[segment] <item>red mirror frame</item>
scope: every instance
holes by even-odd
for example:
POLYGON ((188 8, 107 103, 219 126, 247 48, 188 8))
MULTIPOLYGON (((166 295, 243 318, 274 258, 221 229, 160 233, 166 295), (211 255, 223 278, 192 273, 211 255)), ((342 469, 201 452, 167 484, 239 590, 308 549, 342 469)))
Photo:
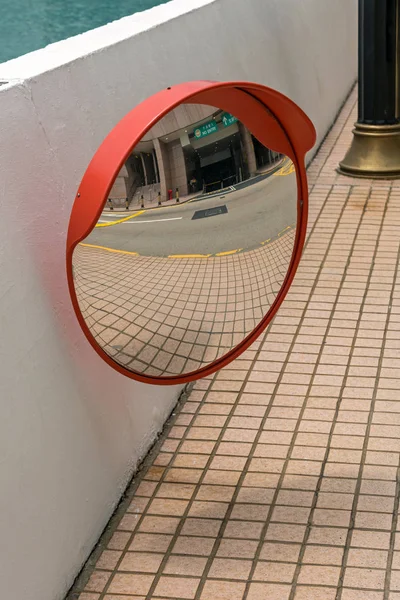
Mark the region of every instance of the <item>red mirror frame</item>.
POLYGON ((98 148, 83 177, 74 201, 67 234, 66 262, 68 285, 73 307, 83 332, 94 349, 105 362, 120 373, 135 380, 156 385, 172 385, 183 384, 207 376, 224 367, 245 351, 264 331, 280 307, 291 285, 297 269, 305 242, 308 213, 308 188, 305 161, 306 154, 315 145, 316 133, 313 124, 301 109, 287 97, 272 89, 259 84, 240 82, 223 82, 197 81, 178 85, 159 92, 141 103, 120 120, 98 148), (235 115, 264 145, 289 157, 295 166, 298 189, 297 208, 297 226, 294 247, 288 271, 280 291, 268 312, 253 331, 241 343, 226 354, 209 365, 185 375, 166 377, 151 377, 130 371, 113 360, 97 343, 91 333, 80 310, 73 279, 72 257, 74 249, 92 230, 98 221, 117 175, 134 147, 151 128, 170 111, 184 103, 211 105, 235 115))

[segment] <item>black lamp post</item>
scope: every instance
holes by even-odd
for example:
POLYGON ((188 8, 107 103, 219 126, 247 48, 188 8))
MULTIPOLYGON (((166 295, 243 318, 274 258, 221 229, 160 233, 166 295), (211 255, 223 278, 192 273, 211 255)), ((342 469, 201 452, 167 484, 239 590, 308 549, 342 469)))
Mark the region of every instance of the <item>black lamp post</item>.
POLYGON ((383 178, 400 178, 400 150, 399 61, 399 0, 359 0, 359 65, 358 69, 359 85, 358 118, 353 131, 354 137, 350 148, 339 167, 340 173, 354 177, 383 178))

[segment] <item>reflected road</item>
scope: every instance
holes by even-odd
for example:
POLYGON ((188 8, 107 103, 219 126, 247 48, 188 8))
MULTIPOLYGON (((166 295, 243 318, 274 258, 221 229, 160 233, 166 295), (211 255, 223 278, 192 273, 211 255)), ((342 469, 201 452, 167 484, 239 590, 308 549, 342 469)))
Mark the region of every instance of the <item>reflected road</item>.
MULTIPOLYGON (((267 241, 275 238, 288 228, 288 223, 293 227, 296 223, 297 186, 295 173, 285 176, 274 176, 236 191, 223 193, 204 199, 144 212, 135 218, 117 225, 95 229, 91 233, 84 241, 85 243, 138 253, 145 256, 155 256, 164 257, 172 255, 213 255, 240 249, 252 249, 267 241), (192 219, 196 211, 211 211, 220 206, 226 207, 227 212, 204 218, 192 219), (288 216, 288 206, 292 212, 288 216)), ((125 215, 102 215, 101 221, 112 221, 125 215)))

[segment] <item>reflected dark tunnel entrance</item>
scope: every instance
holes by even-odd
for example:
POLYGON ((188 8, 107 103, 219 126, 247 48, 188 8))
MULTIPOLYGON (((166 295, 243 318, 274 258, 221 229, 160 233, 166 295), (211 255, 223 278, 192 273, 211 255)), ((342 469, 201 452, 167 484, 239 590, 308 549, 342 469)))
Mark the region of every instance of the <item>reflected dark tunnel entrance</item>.
POLYGON ((197 182, 197 187, 196 191, 202 191, 207 193, 232 186, 246 178, 241 147, 239 134, 235 134, 196 150, 188 149, 186 154, 187 170, 191 177, 195 178, 197 182))

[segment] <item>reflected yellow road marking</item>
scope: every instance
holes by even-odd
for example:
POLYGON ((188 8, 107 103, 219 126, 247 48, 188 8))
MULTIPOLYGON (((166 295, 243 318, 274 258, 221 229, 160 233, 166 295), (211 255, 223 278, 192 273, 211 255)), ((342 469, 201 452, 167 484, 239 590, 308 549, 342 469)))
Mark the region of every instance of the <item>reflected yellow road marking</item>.
POLYGON ((168 258, 175 258, 179 259, 186 258, 208 258, 212 256, 212 254, 203 255, 201 254, 179 254, 177 255, 169 255, 168 258))
POLYGON ((289 158, 284 164, 281 169, 274 174, 274 176, 286 176, 291 174, 296 171, 293 163, 289 158))
POLYGON ((241 248, 240 249, 230 250, 232 251, 221 252, 214 255, 218 257, 219 257, 231 255, 235 254, 244 249, 241 248))
POLYGON ((113 226, 130 220, 146 212, 146 210, 142 210, 137 212, 132 215, 118 220, 105 223, 97 223, 95 227, 96 228, 113 226))
POLYGON ((280 236, 290 229, 291 229, 291 226, 289 226, 287 227, 278 234, 278 238, 280 236))
POLYGON ((127 255, 135 256, 139 256, 140 255, 136 252, 127 251, 116 249, 111 248, 98 245, 87 244, 85 243, 81 243, 78 245, 85 247, 104 250, 105 251, 127 255))
MULTIPOLYGON (((214 254, 183 254, 169 255, 168 258, 177 259, 186 259, 190 258, 195 259, 206 259, 212 257, 220 257, 233 255, 241 252, 244 248, 240 248, 234 250, 222 252, 214 254)), ((135 256, 140 256, 139 252, 121 250, 94 244, 80 243, 79 246, 90 248, 103 250, 108 252, 126 255, 135 256)), ((284 233, 293 228, 290 226, 288 226, 278 234, 278 237, 284 234, 284 233)), ((268 244, 272 238, 270 238, 260 243, 261 246, 268 244)))
MULTIPOLYGON (((130 219, 135 217, 144 212, 162 210, 160 209, 178 208, 184 205, 192 202, 198 198, 198 195, 188 200, 182 200, 178 203, 161 205, 162 206, 155 206, 146 208, 139 212, 135 214, 112 223, 113 224, 119 223, 130 219)), ((105 215, 103 212, 102 214, 103 218, 105 215)), ((110 226, 106 224, 102 226, 110 226)), ((111 214, 109 212, 105 214, 111 214)), ((96 225, 97 227, 102 225, 96 225)))
POLYGON ((195 200, 197 198, 192 198, 192 199, 180 201, 179 203, 169 204, 158 206, 151 207, 145 210, 153 211, 162 210, 160 209, 178 208, 195 200))

